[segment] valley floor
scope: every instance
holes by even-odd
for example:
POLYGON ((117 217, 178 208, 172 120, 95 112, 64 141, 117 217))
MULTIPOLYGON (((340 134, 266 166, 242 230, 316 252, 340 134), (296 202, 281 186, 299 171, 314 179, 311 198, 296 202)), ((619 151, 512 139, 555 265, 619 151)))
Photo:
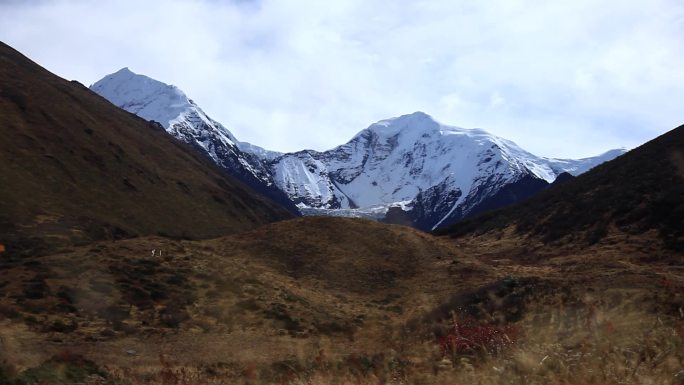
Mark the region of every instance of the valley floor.
POLYGON ((454 240, 430 236, 407 228, 344 218, 304 218, 270 225, 248 233, 209 241, 182 241, 156 237, 97 243, 48 256, 3 260, 0 267, 2 368, 0 384, 227 384, 231 383, 354 384, 435 384, 470 383, 493 384, 669 384, 684 380, 684 259, 661 248, 655 233, 633 236, 614 233, 592 246, 552 246, 517 237, 510 231, 454 240))

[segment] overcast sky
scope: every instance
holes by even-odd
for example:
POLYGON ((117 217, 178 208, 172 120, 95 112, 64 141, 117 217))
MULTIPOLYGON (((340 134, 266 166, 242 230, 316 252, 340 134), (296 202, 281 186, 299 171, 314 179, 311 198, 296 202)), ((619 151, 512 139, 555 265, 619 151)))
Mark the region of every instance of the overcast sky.
POLYGON ((348 141, 354 134, 377 120, 423 110, 442 123, 469 128, 479 127, 514 141, 537 155, 560 157, 584 157, 617 147, 634 147, 684 122, 684 3, 680 0, 436 0, 414 1, 386 0, 197 0, 133 0, 111 1, 59 0, 0 0, 0 39, 58 75, 89 85, 122 67, 177 86, 198 103, 208 115, 226 125, 238 138, 272 150, 291 151, 307 148, 325 150, 348 141))

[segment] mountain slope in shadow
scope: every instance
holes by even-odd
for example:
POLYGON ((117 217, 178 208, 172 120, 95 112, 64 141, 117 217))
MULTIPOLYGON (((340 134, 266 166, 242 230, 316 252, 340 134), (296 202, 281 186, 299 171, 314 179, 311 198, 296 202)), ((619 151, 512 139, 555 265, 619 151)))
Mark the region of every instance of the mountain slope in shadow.
POLYGON ((292 217, 288 212, 222 172, 194 150, 167 135, 162 128, 117 108, 79 83, 66 81, 52 74, 5 44, 0 43, 0 182, 0 242, 5 244, 9 253, 44 253, 59 247, 99 240, 144 235, 164 235, 174 237, 201 238, 215 237, 250 229, 269 222, 292 217))
POLYGON ((487 213, 475 218, 438 230, 436 234, 457 237, 469 234, 482 234, 514 226, 517 236, 534 236, 546 243, 587 245, 598 242, 612 231, 635 235, 643 234, 651 230, 655 230, 667 249, 684 252, 684 126, 681 126, 621 156, 571 180, 555 185, 533 198, 517 206, 487 213))

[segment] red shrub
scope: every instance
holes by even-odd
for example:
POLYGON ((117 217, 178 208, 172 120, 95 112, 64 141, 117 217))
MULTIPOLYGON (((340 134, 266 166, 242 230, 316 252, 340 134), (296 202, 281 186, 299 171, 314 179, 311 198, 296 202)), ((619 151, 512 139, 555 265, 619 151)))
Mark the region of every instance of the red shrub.
POLYGON ((455 324, 449 331, 448 335, 438 337, 438 342, 444 355, 462 354, 472 352, 487 352, 498 351, 514 344, 518 336, 518 328, 514 325, 477 325, 455 324))
POLYGON ((667 290, 673 289, 672 288, 672 283, 668 277, 664 276, 662 276, 660 281, 659 283, 661 287, 667 290))

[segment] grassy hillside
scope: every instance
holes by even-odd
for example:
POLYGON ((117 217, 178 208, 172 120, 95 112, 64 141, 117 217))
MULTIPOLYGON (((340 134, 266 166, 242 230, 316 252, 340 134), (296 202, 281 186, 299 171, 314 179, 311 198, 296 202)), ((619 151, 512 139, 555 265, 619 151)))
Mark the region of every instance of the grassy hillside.
POLYGON ((271 224, 253 231, 212 240, 190 241, 153 237, 101 242, 53 255, 1 261, 0 280, 5 296, 0 299, 0 313, 6 321, 0 325, 0 338, 23 342, 9 347, 7 353, 16 355, 10 361, 21 367, 33 366, 65 349, 73 353, 84 354, 98 362, 125 366, 125 350, 136 350, 136 366, 158 365, 158 348, 188 363, 252 359, 261 365, 288 359, 295 353, 313 357, 324 347, 332 357, 340 357, 353 351, 374 351, 407 320, 418 316, 456 291, 487 282, 493 277, 487 268, 458 252, 450 243, 406 227, 383 225, 370 221, 341 218, 303 218, 271 224))
POLYGON ((649 259, 657 251, 645 237, 638 243, 597 244, 579 253, 563 250, 534 263, 512 259, 520 245, 504 249, 497 242, 517 242, 514 238, 464 243, 425 234, 409 228, 347 218, 303 218, 271 224, 252 231, 212 240, 192 241, 153 237, 99 242, 54 255, 0 261, 0 285, 5 296, 0 297, 0 336, 5 348, 0 354, 0 372, 17 381, 36 378, 53 384, 64 375, 98 378, 99 383, 158 384, 186 384, 219 383, 283 384, 529 383, 530 377, 541 383, 614 384, 662 383, 673 376, 684 357, 682 338, 674 338, 682 323, 678 308, 684 306, 680 293, 684 283, 681 264, 649 259), (444 342, 457 322, 466 342, 451 346, 444 342))
POLYGON ((50 73, 6 45, 0 43, 0 181, 0 242, 7 246, 8 252, 44 252, 54 247, 97 240, 144 235, 166 235, 175 237, 208 238, 250 229, 265 223, 290 217, 287 212, 221 172, 195 151, 176 141, 164 132, 162 128, 117 108, 79 83, 66 81, 50 73))

